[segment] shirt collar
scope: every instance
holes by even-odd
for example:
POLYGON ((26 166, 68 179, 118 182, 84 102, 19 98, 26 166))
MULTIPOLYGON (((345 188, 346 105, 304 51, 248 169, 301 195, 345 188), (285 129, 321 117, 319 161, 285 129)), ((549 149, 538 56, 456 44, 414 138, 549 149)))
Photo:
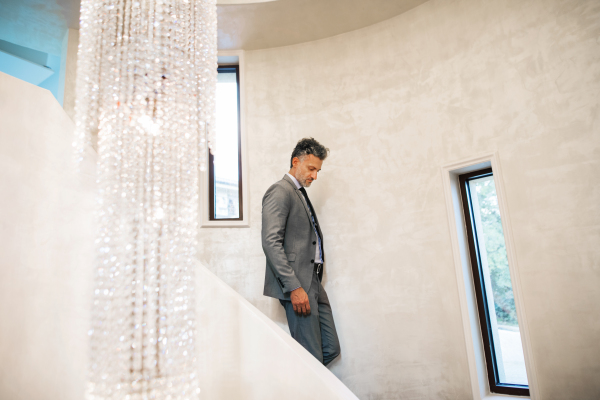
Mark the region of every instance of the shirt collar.
POLYGON ((288 175, 292 180, 295 184, 297 188, 297 189, 301 189, 302 187, 301 185, 295 177, 288 173, 285 174, 288 175))

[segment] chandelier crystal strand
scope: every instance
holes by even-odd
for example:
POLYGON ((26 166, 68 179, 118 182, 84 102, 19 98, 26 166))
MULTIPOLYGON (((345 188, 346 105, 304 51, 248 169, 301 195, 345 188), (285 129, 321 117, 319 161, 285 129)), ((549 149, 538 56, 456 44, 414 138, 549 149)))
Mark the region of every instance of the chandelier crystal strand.
POLYGON ((78 159, 82 159, 84 150, 91 142, 92 135, 98 135, 98 210, 97 263, 90 334, 91 364, 87 398, 91 400, 133 400, 160 399, 181 400, 197 398, 199 390, 195 359, 194 268, 197 229, 198 169, 206 167, 207 147, 214 151, 216 68, 216 0, 82 0, 80 39, 77 78, 76 133, 75 151, 78 159))

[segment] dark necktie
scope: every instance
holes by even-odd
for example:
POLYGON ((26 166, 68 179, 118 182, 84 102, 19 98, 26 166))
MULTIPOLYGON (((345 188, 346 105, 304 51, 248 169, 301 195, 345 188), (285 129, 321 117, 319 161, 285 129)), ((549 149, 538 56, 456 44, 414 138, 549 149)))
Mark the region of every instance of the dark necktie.
POLYGON ((316 214, 305 189, 303 188, 305 187, 302 187, 298 190, 300 190, 304 197, 310 209, 311 213, 315 220, 315 225, 317 220, 316 215, 316 214))
POLYGON ((311 203, 309 197, 308 199, 308 194, 306 194, 306 190, 304 188, 300 188, 300 190, 304 196, 306 200, 306 204, 308 204, 308 208, 310 208, 310 213, 312 214, 313 218, 313 222, 315 225, 315 230, 317 231, 317 235, 319 235, 319 239, 323 240, 322 239, 318 229, 317 228, 317 214, 311 203))
POLYGON ((299 189, 303 195, 308 205, 311 212, 314 226, 319 239, 319 243, 321 258, 323 253, 323 249, 322 238, 319 232, 317 225, 317 219, 316 214, 312 205, 304 188, 305 187, 303 187, 299 189))

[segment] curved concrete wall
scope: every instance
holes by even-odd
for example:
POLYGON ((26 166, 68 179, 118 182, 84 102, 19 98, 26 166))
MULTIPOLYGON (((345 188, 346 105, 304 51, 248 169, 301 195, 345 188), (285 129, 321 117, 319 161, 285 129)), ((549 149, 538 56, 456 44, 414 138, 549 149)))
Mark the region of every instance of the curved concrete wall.
POLYGON ((199 310, 198 318, 202 399, 216 399, 229 400, 233 399, 256 400, 303 399, 326 400, 334 399, 345 400, 357 400, 356 396, 334 375, 272 321, 211 272, 204 266, 198 264, 199 310))
POLYGON ((0 324, 0 398, 8 400, 52 399, 81 400, 84 392, 87 367, 87 332, 90 326, 89 313, 91 305, 92 255, 94 236, 92 219, 95 184, 94 153, 90 151, 90 158, 84 163, 80 174, 74 173, 72 147, 74 125, 50 92, 0 72, 0 324))
MULTIPOLYGON (((49 92, 0 72, 0 242, 0 387, 0 400, 82 400, 84 396, 87 367, 87 344, 90 321, 94 234, 93 209, 96 191, 95 176, 96 153, 90 149, 79 174, 74 171, 72 160, 73 123, 49 92)), ((198 264, 199 365, 202 391, 201 399, 219 400, 312 399, 356 400, 355 396, 332 374, 274 323, 204 267, 198 264)))
POLYGON ((324 285, 331 299, 342 346, 342 357, 332 364, 332 371, 361 399, 467 399, 472 398, 440 166, 491 151, 498 151, 512 226, 541 399, 600 399, 600 326, 597 322, 600 311, 600 197, 600 121, 600 6, 593 0, 561 0, 453 1, 431 0, 405 14, 361 30, 306 44, 245 53, 245 72, 251 227, 247 229, 201 229, 200 257, 221 278, 285 329, 285 315, 277 301, 261 296, 265 264, 260 242, 261 195, 286 172, 292 147, 302 137, 313 136, 333 150, 310 194, 322 224, 328 260, 324 285))

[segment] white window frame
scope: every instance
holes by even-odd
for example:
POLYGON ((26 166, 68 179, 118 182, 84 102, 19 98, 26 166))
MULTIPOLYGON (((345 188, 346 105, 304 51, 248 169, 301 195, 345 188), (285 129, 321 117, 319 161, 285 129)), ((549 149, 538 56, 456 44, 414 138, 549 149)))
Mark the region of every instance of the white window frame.
POLYGON ((514 399, 530 399, 535 400, 539 398, 539 391, 530 338, 528 320, 526 316, 521 287, 521 282, 510 220, 510 214, 503 184, 503 176, 497 152, 492 152, 442 166, 441 170, 449 224, 463 326, 473 396, 473 400, 514 399), (492 167, 504 234, 509 267, 522 342, 530 396, 514 396, 490 393, 483 343, 479 321, 468 247, 466 228, 460 194, 459 175, 492 167))
POLYGON ((229 220, 222 221, 216 220, 210 220, 209 213, 210 206, 208 197, 209 189, 209 170, 208 165, 205 171, 200 171, 200 199, 199 203, 200 227, 203 228, 234 228, 232 227, 246 228, 250 226, 250 215, 248 169, 247 151, 246 118, 245 85, 245 76, 244 53, 243 49, 233 51, 218 51, 218 61, 219 65, 239 65, 240 116, 241 164, 242 170, 241 183, 242 181, 242 209, 243 211, 242 220, 233 221, 229 220))

